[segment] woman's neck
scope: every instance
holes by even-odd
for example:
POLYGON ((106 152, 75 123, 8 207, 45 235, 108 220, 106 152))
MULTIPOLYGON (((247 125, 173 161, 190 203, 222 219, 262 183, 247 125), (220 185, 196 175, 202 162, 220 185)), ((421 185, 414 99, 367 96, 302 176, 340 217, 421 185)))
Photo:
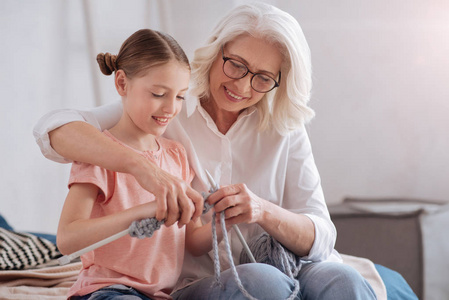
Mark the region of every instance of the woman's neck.
POLYGON ((200 102, 202 106, 208 113, 216 125, 218 129, 224 136, 236 121, 240 113, 241 112, 231 112, 220 109, 218 107, 213 100, 201 100, 200 102))

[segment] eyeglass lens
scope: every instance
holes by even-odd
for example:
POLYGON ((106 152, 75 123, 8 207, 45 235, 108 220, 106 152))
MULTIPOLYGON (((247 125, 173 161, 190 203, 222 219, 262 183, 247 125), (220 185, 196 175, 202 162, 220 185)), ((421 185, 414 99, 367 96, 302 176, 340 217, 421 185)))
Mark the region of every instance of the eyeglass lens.
MULTIPOLYGON (((250 72, 246 65, 236 60, 227 58, 224 63, 223 68, 224 73, 229 77, 235 79, 239 79, 244 77, 250 72)), ((266 75, 258 73, 253 74, 251 80, 251 85, 253 89, 259 92, 268 92, 276 86, 276 81, 272 78, 266 75)))

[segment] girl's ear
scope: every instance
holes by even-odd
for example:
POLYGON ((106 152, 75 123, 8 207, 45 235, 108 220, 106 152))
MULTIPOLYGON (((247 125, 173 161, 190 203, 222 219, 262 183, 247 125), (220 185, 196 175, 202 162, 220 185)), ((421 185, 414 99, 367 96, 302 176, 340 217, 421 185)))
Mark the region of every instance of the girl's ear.
POLYGON ((127 79, 126 75, 123 70, 119 69, 121 70, 117 70, 115 76, 115 83, 116 89, 120 96, 126 96, 127 90, 128 79, 127 79))

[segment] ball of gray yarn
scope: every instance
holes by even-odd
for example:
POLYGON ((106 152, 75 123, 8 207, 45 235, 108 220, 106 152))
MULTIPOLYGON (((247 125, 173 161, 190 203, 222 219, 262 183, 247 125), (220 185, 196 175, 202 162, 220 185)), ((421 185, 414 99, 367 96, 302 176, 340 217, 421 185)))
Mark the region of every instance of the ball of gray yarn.
MULTIPOLYGON (((275 267, 290 277, 296 277, 298 274, 301 267, 301 262, 300 258, 285 247, 267 233, 264 233, 249 242, 248 245, 257 263, 262 263, 269 264, 275 267)), ((249 263, 250 260, 245 250, 240 253, 240 264, 249 263)))

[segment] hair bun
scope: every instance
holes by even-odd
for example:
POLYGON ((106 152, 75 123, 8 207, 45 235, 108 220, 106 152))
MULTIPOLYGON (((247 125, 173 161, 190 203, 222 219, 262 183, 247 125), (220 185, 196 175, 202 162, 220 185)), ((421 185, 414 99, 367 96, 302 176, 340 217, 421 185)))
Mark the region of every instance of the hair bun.
POLYGON ((115 71, 117 70, 116 61, 117 56, 109 53, 99 53, 96 59, 99 65, 101 72, 106 75, 110 75, 115 71))

